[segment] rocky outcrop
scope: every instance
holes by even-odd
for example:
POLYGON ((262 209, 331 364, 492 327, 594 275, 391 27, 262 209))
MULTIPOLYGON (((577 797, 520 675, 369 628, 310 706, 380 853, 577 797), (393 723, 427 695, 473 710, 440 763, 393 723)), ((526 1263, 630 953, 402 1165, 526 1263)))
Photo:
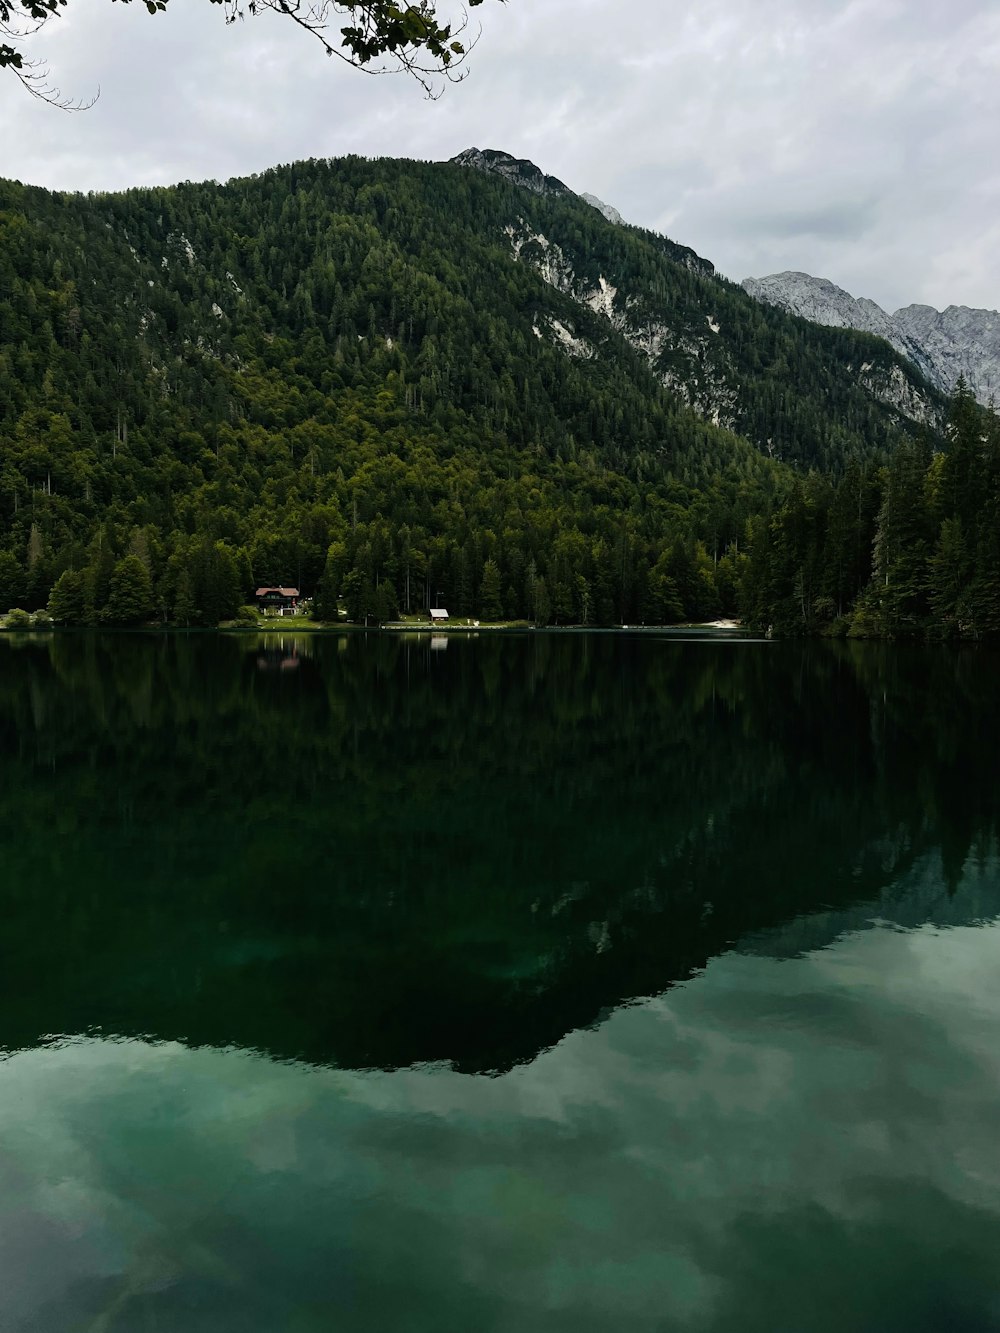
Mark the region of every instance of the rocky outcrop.
POLYGON ((483 150, 473 147, 461 152, 450 160, 453 164, 468 167, 487 173, 497 175, 533 193, 544 196, 573 196, 574 192, 557 178, 544 174, 531 160, 517 159, 504 151, 488 149, 483 150))
POLYGON ((882 337, 902 355, 912 362, 930 383, 945 392, 951 392, 962 375, 981 403, 989 404, 1000 390, 1000 313, 951 305, 943 313, 925 305, 911 305, 890 315, 872 300, 855 298, 830 281, 792 270, 759 279, 747 278, 742 285, 754 298, 825 326, 850 328, 882 337))
MULTIPOLYGON (((721 427, 736 428, 738 395, 723 354, 714 345, 720 328, 713 318, 707 315, 704 328, 695 333, 682 331, 651 315, 637 296, 622 291, 602 274, 595 283, 580 278, 560 244, 531 228, 523 218, 504 229, 515 260, 531 265, 550 286, 587 308, 625 338, 634 349, 642 355, 661 382, 702 417, 721 427)), ((575 357, 590 359, 597 353, 593 344, 550 315, 535 321, 534 332, 538 338, 548 336, 575 357)))
MULTIPOLYGON (((691 292, 680 310, 631 285, 616 270, 614 245, 607 252, 603 273, 594 263, 596 245, 580 257, 563 227, 539 229, 540 209, 524 205, 524 215, 511 215, 503 230, 514 259, 531 266, 552 287, 597 316, 644 358, 658 380, 706 421, 739 432, 743 423, 741 385, 728 332, 722 328, 713 290, 714 266, 691 250, 653 232, 644 233, 644 243, 709 285, 691 292)), ((907 419, 937 424, 941 402, 924 381, 940 386, 942 382, 932 360, 902 326, 898 328, 874 302, 858 301, 831 283, 800 273, 787 273, 743 284, 754 297, 819 323, 863 331, 885 339, 921 372, 913 376, 901 362, 859 340, 846 369, 867 394, 907 419)), ((450 160, 454 164, 499 177, 530 194, 568 204, 585 203, 614 227, 625 226, 619 212, 592 194, 577 195, 559 179, 545 174, 533 163, 500 150, 469 148, 450 160)), ((591 360, 601 356, 602 335, 585 319, 539 311, 532 324, 535 337, 554 343, 575 359, 591 360)), ((772 452, 770 439, 757 443, 772 452)))
POLYGON ((941 410, 913 383, 899 363, 895 362, 888 366, 864 362, 859 369, 859 382, 875 399, 909 419, 936 427, 941 423, 941 410))
POLYGON ((579 196, 604 216, 606 220, 615 225, 624 225, 624 220, 618 210, 611 205, 607 204, 592 194, 584 193, 579 196))
MULTIPOLYGON (((557 178, 545 174, 533 163, 525 159, 518 159, 501 150, 473 148, 465 149, 450 160, 451 164, 463 166, 498 176, 536 195, 581 200, 596 210, 612 225, 622 226, 625 222, 617 210, 591 194, 578 195, 557 178)), ((655 240, 671 260, 699 276, 712 277, 715 273, 714 265, 687 247, 679 245, 665 237, 659 236, 655 240)))
POLYGON ((1000 400, 1000 312, 952 305, 941 312, 926 305, 912 305, 898 310, 892 317, 894 325, 914 343, 920 346, 938 374, 941 385, 950 391, 962 374, 981 403, 990 404, 1000 400))
POLYGON ((588 192, 578 195, 557 178, 543 173, 539 167, 528 159, 518 159, 502 150, 480 149, 473 147, 461 152, 450 160, 453 164, 472 168, 487 173, 497 175, 535 194, 552 197, 578 197, 602 214, 606 220, 615 225, 624 225, 624 220, 618 210, 588 192))

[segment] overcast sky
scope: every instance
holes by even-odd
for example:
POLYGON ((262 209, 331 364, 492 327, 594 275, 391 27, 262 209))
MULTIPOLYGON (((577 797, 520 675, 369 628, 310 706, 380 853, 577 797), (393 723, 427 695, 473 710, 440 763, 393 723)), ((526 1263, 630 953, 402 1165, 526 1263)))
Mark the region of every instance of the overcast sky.
POLYGON ((169 12, 150 18, 141 3, 75 0, 36 42, 65 92, 84 98, 101 85, 100 101, 88 112, 69 116, 28 99, 9 74, 0 74, 0 174, 53 188, 95 189, 233 176, 299 158, 353 153, 443 159, 470 145, 500 148, 531 159, 578 191, 593 191, 634 221, 691 246, 734 279, 797 268, 829 279, 892 310, 914 301, 1000 308, 1000 2, 989 0, 636 0, 490 0, 472 12, 483 33, 466 81, 430 103, 406 77, 370 78, 326 57, 309 37, 271 13, 227 28, 220 9, 204 0, 170 0, 169 12))

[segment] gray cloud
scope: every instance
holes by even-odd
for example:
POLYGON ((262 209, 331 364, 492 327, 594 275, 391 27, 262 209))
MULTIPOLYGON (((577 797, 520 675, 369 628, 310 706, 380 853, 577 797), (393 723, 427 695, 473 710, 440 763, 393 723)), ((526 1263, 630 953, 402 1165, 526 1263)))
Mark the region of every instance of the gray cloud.
POLYGON ((174 0, 169 12, 151 19, 139 5, 113 6, 105 0, 75 0, 40 42, 65 90, 84 97, 100 82, 102 97, 93 111, 69 117, 28 100, 7 75, 0 93, 4 135, 3 174, 58 188, 112 188, 246 173, 296 158, 346 153, 444 158, 469 145, 501 147, 531 159, 578 190, 591 190, 616 205, 627 218, 693 246, 734 279, 793 267, 827 277, 892 309, 912 301, 1000 306, 1000 167, 993 142, 1000 113, 1000 10, 987 0, 755 0, 705 0, 696 9, 671 0, 636 0, 626 10, 609 0, 517 0, 476 9, 484 30, 467 81, 433 104, 406 78, 369 78, 325 58, 307 37, 271 14, 226 29, 220 11, 203 0, 174 0))

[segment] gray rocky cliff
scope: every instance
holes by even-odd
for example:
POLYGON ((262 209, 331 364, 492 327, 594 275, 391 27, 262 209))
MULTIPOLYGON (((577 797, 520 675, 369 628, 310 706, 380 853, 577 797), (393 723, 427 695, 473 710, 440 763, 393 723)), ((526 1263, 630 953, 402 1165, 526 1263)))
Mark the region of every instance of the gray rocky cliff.
POLYGON ((474 147, 462 151, 450 160, 454 164, 468 167, 499 176, 533 193, 545 196, 568 197, 578 197, 593 207, 614 225, 623 225, 623 219, 618 210, 588 192, 578 195, 557 178, 543 173, 539 167, 528 159, 518 159, 502 150, 488 149, 482 150, 474 147))
POLYGON ((849 328, 881 336, 920 370, 929 382, 946 393, 951 392, 962 374, 980 402, 988 405, 1000 389, 1000 313, 950 305, 943 313, 924 305, 911 305, 890 315, 872 300, 855 298, 830 281, 799 272, 789 271, 758 279, 747 278, 742 285, 754 298, 825 326, 849 328))
POLYGON ((926 305, 912 305, 899 310, 892 316, 894 325, 921 347, 940 375, 943 386, 950 390, 962 374, 979 401, 985 404, 1000 400, 1000 312, 952 305, 940 312, 926 305))
MULTIPOLYGON (((531 161, 517 158, 501 150, 472 148, 464 150, 449 160, 451 164, 462 166, 498 176, 536 195, 572 200, 579 199, 598 211, 610 224, 617 226, 624 226, 624 220, 616 209, 591 194, 578 195, 557 178, 545 174, 531 161)), ((659 237, 658 242, 673 261, 702 276, 714 276, 714 265, 691 249, 671 241, 665 237, 659 237)))
POLYGON ((604 216, 610 222, 615 225, 623 225, 624 220, 618 210, 611 205, 607 204, 594 195, 586 192, 579 196, 604 216))

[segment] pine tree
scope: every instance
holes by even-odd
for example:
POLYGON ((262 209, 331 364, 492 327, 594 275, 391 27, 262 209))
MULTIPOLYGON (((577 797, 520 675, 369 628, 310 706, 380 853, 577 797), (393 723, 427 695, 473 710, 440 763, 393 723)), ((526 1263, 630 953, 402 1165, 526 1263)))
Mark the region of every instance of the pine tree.
POLYGON ((534 581, 532 588, 532 618, 537 626, 547 626, 551 618, 551 605, 545 579, 538 576, 534 581))
POLYGON ((101 618, 108 624, 128 626, 138 624, 148 619, 152 611, 152 590, 148 571, 140 558, 135 555, 128 555, 116 565, 111 581, 110 594, 101 618))
POLYGON ((928 563, 928 582, 930 606, 941 630, 948 631, 954 629, 959 615, 959 604, 968 587, 971 564, 960 518, 956 516, 943 520, 935 551, 928 563))
POLYGON ((486 620, 495 622, 503 619, 503 606, 501 592, 501 578, 499 566, 490 558, 485 561, 482 581, 480 589, 479 606, 481 616, 486 620))
POLYGON ((85 572, 87 624, 98 624, 109 597, 113 575, 116 567, 115 557, 106 533, 103 529, 98 533, 96 549, 85 572))
POLYGON ((82 571, 66 570, 57 580, 50 594, 48 605, 48 612, 57 623, 69 625, 81 625, 86 623, 87 615, 86 580, 82 571))
POLYGON ((899 448, 891 461, 887 474, 883 500, 879 513, 874 548, 875 575, 873 582, 881 632, 888 635, 911 634, 921 629, 927 610, 927 562, 930 545, 930 515, 926 499, 925 478, 930 459, 924 449, 907 445, 899 448))
POLYGON ((173 616, 176 623, 187 628, 193 623, 196 613, 196 607, 191 576, 186 566, 182 571, 178 580, 173 610, 173 616))
POLYGON ((0 550, 0 613, 20 604, 24 597, 26 589, 25 573, 21 564, 11 552, 0 550))
POLYGON ((382 579, 375 590, 373 609, 374 616, 379 626, 384 625, 395 618, 397 611, 395 591, 388 579, 382 579))

